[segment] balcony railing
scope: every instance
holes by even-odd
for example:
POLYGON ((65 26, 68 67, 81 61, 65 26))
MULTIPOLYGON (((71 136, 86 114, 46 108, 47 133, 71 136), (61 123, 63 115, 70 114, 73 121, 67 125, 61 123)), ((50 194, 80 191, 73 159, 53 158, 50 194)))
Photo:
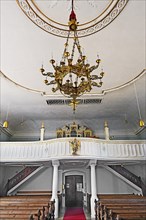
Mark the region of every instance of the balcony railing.
POLYGON ((46 141, 26 142, 0 142, 0 149, 1 155, 0 160, 1 162, 26 161, 42 161, 55 159, 62 158, 60 159, 75 158, 73 157, 80 158, 86 158, 90 159, 92 158, 106 160, 146 160, 146 141, 112 141, 114 140, 109 141, 91 138, 77 138, 81 143, 76 155, 72 155, 72 148, 70 143, 74 138, 60 138, 46 141))

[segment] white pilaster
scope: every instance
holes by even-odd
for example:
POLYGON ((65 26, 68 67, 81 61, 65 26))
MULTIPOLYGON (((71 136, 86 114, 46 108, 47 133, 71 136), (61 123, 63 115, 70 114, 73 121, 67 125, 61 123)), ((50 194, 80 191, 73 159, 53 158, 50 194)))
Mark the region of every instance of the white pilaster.
POLYGON ((96 182, 96 172, 95 168, 96 164, 96 160, 90 160, 91 174, 91 198, 90 202, 91 206, 91 218, 95 219, 95 199, 98 200, 97 197, 96 182))
POLYGON ((44 124, 43 122, 40 130, 40 141, 43 141, 44 139, 45 129, 44 124))
POLYGON ((58 194, 57 196, 58 188, 58 171, 59 161, 57 160, 53 161, 52 160, 53 170, 53 176, 52 191, 52 196, 51 201, 55 200, 55 219, 58 218, 58 194))
POLYGON ((105 120, 104 126, 105 134, 105 138, 106 140, 110 140, 109 129, 108 124, 105 120))

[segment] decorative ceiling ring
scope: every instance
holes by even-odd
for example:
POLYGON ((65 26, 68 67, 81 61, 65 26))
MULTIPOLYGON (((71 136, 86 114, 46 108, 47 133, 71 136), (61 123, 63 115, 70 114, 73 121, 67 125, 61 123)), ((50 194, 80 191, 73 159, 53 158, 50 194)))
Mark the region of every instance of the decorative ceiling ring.
MULTIPOLYGON (((30 20, 39 27, 43 30, 49 33, 59 37, 66 38, 68 33, 68 25, 66 24, 60 23, 48 17, 40 8, 36 5, 35 0, 29 0, 31 1, 25 0, 16 0, 16 1, 21 9, 30 20)), ((90 21, 82 23, 78 25, 78 30, 77 30, 79 38, 88 36, 93 34, 101 30, 111 23, 121 12, 124 8, 128 2, 130 0, 111 0, 108 4, 106 8, 95 18, 90 21)), ((69 36, 72 37, 74 36, 69 36)))
MULTIPOLYGON (((102 12, 103 13, 101 13, 95 18, 87 22, 82 23, 80 24, 79 22, 78 26, 84 26, 93 22, 97 23, 96 22, 96 20, 101 19, 101 16, 104 16, 104 13, 110 12, 112 8, 114 8, 119 0, 109 0, 110 2, 106 4, 108 4, 102 12)), ((32 4, 32 8, 36 8, 34 9, 37 10, 39 13, 50 21, 57 24, 58 25, 65 27, 68 27, 68 24, 61 23, 56 21, 52 19, 47 16, 43 12, 38 6, 35 1, 36 0, 30 0, 30 1, 32 4)))

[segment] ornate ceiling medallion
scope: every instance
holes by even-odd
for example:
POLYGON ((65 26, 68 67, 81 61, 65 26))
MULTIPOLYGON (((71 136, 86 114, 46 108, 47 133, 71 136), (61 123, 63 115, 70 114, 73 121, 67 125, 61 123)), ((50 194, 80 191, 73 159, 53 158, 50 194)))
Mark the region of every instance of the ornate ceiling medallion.
MULTIPOLYGON (((59 18, 52 18, 54 14, 56 16, 57 12, 56 14, 55 12, 60 9, 57 9, 57 5, 58 3, 58 8, 63 6, 60 5, 63 4, 67 6, 71 1, 55 1, 56 3, 55 5, 51 6, 49 2, 53 2, 52 1, 22 0, 16 0, 19 6, 25 14, 32 22, 45 31, 49 33, 57 36, 66 38, 68 33, 68 25, 62 21, 61 20, 61 23, 59 18), (50 11, 48 15, 47 10, 50 11)), ((77 30, 79 38, 91 35, 101 30, 111 23, 120 13, 124 8, 129 0, 116 0, 102 1, 103 3, 102 8, 99 9, 98 5, 102 4, 100 2, 95 4, 95 1, 85 0, 84 5, 85 3, 88 5, 86 9, 90 10, 90 15, 94 14, 97 9, 97 13, 94 17, 90 17, 89 21, 83 20, 78 26, 78 30, 77 30), (92 13, 93 7, 94 9, 94 13, 92 13)), ((81 8, 77 5, 81 5, 82 1, 76 1, 76 7, 82 10, 83 10, 84 14, 88 13, 86 12, 88 11, 84 12, 84 7, 81 8)), ((63 17, 61 14, 58 16, 63 17)), ((66 8, 66 13, 67 11, 67 7, 66 8)), ((85 17, 87 16, 83 16, 81 17, 85 17)))

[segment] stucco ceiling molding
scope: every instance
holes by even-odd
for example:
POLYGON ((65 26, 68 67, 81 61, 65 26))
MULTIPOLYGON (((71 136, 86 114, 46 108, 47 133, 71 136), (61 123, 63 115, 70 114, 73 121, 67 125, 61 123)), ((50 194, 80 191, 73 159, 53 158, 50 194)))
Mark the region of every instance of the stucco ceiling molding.
MULTIPOLYGON (((64 24, 58 22, 53 20, 44 14, 38 6, 36 5, 34 0, 26 1, 28 0, 16 0, 20 8, 31 21, 43 30, 47 32, 56 36, 66 38, 68 34, 68 25, 64 24)), ((83 37, 91 35, 101 30, 111 23, 121 12, 124 8, 128 2, 130 0, 111 0, 110 4, 104 9, 102 13, 95 18, 90 21, 86 22, 82 24, 78 25, 78 37, 83 37)))

